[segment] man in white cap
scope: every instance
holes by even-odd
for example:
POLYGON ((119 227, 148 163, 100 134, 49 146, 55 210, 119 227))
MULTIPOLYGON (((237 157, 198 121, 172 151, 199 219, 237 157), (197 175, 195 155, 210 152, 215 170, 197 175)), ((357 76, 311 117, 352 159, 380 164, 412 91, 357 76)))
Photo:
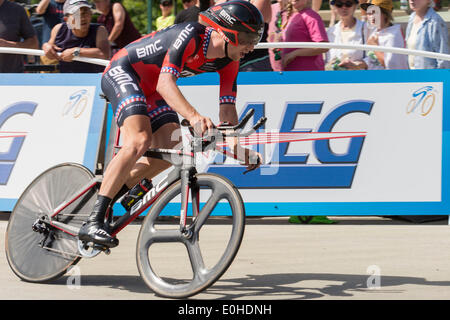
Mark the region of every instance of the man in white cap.
POLYGON ((47 58, 58 60, 60 64, 60 72, 65 73, 83 73, 102 72, 104 67, 75 61, 73 63, 73 58, 77 56, 104 59, 109 59, 110 55, 110 49, 108 39, 108 34, 105 27, 98 24, 91 23, 92 12, 90 4, 84 0, 66 0, 64 7, 65 22, 57 25, 53 28, 48 42, 43 44, 42 48, 47 58))

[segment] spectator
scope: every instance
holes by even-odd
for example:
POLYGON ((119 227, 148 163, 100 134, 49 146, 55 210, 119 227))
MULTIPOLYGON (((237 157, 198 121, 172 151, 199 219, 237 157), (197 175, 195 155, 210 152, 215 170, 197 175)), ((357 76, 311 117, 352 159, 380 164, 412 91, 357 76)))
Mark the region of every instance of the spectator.
POLYGON ((360 17, 361 21, 367 21, 367 13, 365 9, 364 10, 362 4, 365 3, 366 3, 370 0, 359 0, 360 8, 360 17))
POLYGON ((89 3, 85 0, 66 0, 64 7, 64 13, 66 22, 56 25, 52 30, 50 38, 48 42, 43 44, 43 49, 47 58, 54 59, 59 61, 59 68, 61 73, 93 73, 102 72, 105 67, 97 65, 72 60, 75 56, 105 59, 109 59, 110 55, 110 49, 108 41, 108 34, 105 27, 98 24, 91 23, 92 12, 89 3))
MULTIPOLYGON (((335 6, 331 4, 332 1, 330 1, 330 15, 329 27, 331 27, 335 25, 337 14, 336 8, 335 6)), ((334 1, 333 2, 334 4, 334 1)))
MULTIPOLYGON (((288 0, 279 0, 271 5, 272 13, 272 18, 269 24, 268 31, 268 42, 282 42, 282 36, 281 31, 285 28, 286 24, 286 8, 288 0)), ((282 71, 281 56, 281 49, 275 48, 269 51, 269 55, 271 66, 274 71, 282 71)))
MULTIPOLYGON (((446 54, 449 54, 447 27, 445 21, 430 7, 431 3, 431 0, 410 0, 409 3, 413 12, 410 16, 406 31, 407 48, 411 49, 435 52, 446 54)), ((408 64, 411 69, 423 69, 446 68, 450 67, 449 61, 410 55, 408 58, 408 64)))
POLYGON ((41 0, 35 10, 36 14, 43 16, 44 20, 42 31, 42 43, 49 41, 51 31, 56 24, 64 22, 63 21, 64 16, 63 12, 63 8, 65 0, 41 0))
POLYGON ((97 22, 105 26, 108 33, 108 40, 110 43, 113 54, 114 53, 125 46, 141 37, 141 35, 134 25, 128 13, 121 3, 117 3, 111 4, 111 0, 94 0, 96 8, 100 11, 101 15, 97 18, 97 22))
MULTIPOLYGON (((268 49, 257 49, 248 53, 241 59, 240 63, 240 67, 239 71, 272 71, 268 49)), ((267 42, 269 23, 272 19, 272 15, 271 0, 254 0, 250 2, 261 12, 264 19, 265 25, 264 31, 262 37, 261 42, 267 42)), ((224 1, 218 1, 215 3, 219 3, 224 1)))
MULTIPOLYGON (((329 42, 323 21, 318 13, 309 8, 309 0, 290 0, 287 12, 287 23, 286 27, 283 31, 283 40, 286 42, 329 42)), ((310 48, 302 48, 298 49, 292 48, 282 49, 282 67, 286 71, 324 70, 324 62, 322 54, 328 51, 328 49, 310 48)))
MULTIPOLYGON (((0 0, 0 47, 31 48, 36 50, 39 46, 37 36, 25 10, 21 5, 5 0, 0 0)), ((20 73, 24 71, 23 56, 14 54, 0 54, 0 73, 20 73)))
MULTIPOLYGON (((243 57, 240 62, 240 67, 239 71, 272 71, 268 49, 258 49, 250 52, 243 57)), ((261 42, 267 42, 269 22, 271 21, 272 15, 272 11, 271 4, 270 0, 253 0, 249 2, 251 2, 261 13, 264 19, 265 25, 264 31, 262 37, 261 42)), ((227 2, 229 0, 219 0, 214 3, 218 4, 223 2, 227 2)))
POLYGON ((174 24, 191 21, 198 21, 198 15, 200 11, 200 9, 198 5, 197 7, 198 0, 182 0, 183 7, 184 9, 177 14, 175 19, 174 24))
POLYGON ((172 12, 173 8, 173 4, 172 0, 161 0, 160 3, 160 7, 162 14, 161 16, 156 19, 156 24, 157 30, 160 30, 174 24, 175 18, 175 17, 172 12))
POLYGON ((313 11, 319 12, 320 9, 322 4, 322 0, 312 0, 312 7, 311 7, 313 11))
MULTIPOLYGON (((365 40, 367 37, 367 30, 366 23, 361 21, 354 17, 354 14, 359 0, 333 0, 329 3, 334 6, 340 19, 338 23, 328 29, 327 33, 329 41, 330 42, 338 44, 364 44, 365 40)), ((347 49, 337 49, 331 48, 326 55, 326 70, 347 70, 342 66, 351 62, 362 61, 365 56, 365 52, 361 50, 347 49)))
MULTIPOLYGON (((368 2, 361 4, 362 9, 367 12, 367 20, 373 28, 373 30, 365 43, 369 45, 405 48, 405 42, 400 25, 394 25, 392 13, 393 9, 392 0, 371 0, 368 2), (380 16, 377 18, 378 12, 380 12, 380 16), (369 9, 372 5, 374 8, 369 9)), ((405 55, 389 53, 390 52, 369 51, 362 62, 356 62, 349 61, 341 66, 351 69, 408 69, 407 56, 405 55)))
POLYGON ((199 12, 204 11, 214 4, 214 0, 199 0, 201 1, 195 0, 183 0, 183 4, 184 10, 180 11, 176 16, 174 24, 185 22, 194 21, 198 21, 199 12))

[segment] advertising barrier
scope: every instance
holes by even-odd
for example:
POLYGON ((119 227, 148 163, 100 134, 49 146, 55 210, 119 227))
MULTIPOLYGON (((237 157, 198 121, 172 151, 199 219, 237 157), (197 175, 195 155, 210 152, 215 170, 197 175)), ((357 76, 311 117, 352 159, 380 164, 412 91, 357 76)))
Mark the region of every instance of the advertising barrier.
MULTIPOLYGON (((237 107, 240 117, 250 108, 255 108, 255 121, 262 116, 268 117, 264 130, 242 142, 257 148, 264 158, 264 164, 257 170, 244 175, 245 167, 227 159, 222 166, 223 157, 212 154, 204 154, 203 171, 219 173, 231 179, 240 189, 246 204, 246 214, 251 215, 398 215, 450 214, 448 183, 449 179, 448 134, 448 97, 443 93, 448 91, 448 70, 360 71, 359 72, 337 71, 331 72, 239 73, 237 107)), ((203 114, 211 117, 214 121, 218 121, 218 77, 213 74, 206 74, 199 77, 178 80, 183 92, 191 103, 203 114)))
POLYGON ((11 211, 19 197, 32 180, 47 169, 55 165, 66 162, 74 162, 82 164, 95 173, 105 112, 105 101, 99 98, 100 74, 3 74, 0 78, 0 160, 0 211, 11 211))
MULTIPOLYGON (((448 112, 448 70, 286 72, 241 73, 238 78, 237 110, 241 117, 250 107, 255 109, 254 121, 263 116, 268 118, 264 128, 254 135, 242 140, 242 144, 255 148, 263 155, 264 163, 259 169, 244 175, 245 167, 213 152, 205 152, 198 166, 198 171, 215 172, 228 177, 239 187, 245 201, 247 215, 433 215, 450 213, 449 195, 448 112)), ((25 74, 20 75, 3 75, 0 81, 1 102, 0 111, 0 211, 10 211, 18 197, 32 180, 46 169, 63 162, 78 162, 94 172, 98 161, 106 102, 100 99, 100 75, 25 74)), ((205 74, 194 77, 179 79, 178 84, 189 101, 203 114, 218 122, 219 78, 217 74, 205 74)))

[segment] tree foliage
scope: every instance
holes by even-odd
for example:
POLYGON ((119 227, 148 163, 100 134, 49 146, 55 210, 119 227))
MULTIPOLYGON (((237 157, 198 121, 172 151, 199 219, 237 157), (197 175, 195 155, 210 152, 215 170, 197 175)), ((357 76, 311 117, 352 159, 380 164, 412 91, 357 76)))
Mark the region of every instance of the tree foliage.
MULTIPOLYGON (((122 3, 128 12, 132 21, 135 26, 140 32, 142 34, 148 34, 147 24, 148 26, 147 11, 147 0, 123 0, 122 3)), ((152 0, 152 17, 157 17, 158 15, 159 7, 155 7, 155 0, 152 0)), ((153 24, 152 30, 154 30, 155 18, 153 20, 152 18, 153 24)))

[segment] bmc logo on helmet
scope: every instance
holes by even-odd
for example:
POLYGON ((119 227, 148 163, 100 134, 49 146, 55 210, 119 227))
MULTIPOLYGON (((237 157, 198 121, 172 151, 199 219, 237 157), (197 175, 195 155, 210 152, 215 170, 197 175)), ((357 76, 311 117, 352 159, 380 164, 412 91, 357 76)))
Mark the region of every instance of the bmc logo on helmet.
POLYGON ((224 10, 221 10, 219 14, 219 16, 225 20, 228 24, 232 25, 236 22, 236 18, 232 17, 229 13, 224 10))

